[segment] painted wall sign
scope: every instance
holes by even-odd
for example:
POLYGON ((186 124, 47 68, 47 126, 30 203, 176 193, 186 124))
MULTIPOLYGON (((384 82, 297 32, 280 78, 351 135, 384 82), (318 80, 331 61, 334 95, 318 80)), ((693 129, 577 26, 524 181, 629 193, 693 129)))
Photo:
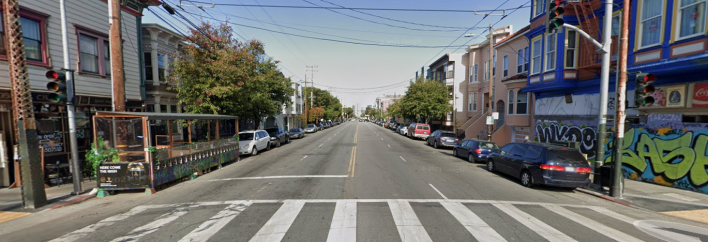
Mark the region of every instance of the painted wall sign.
POLYGON ((652 127, 652 126, 664 124, 669 123, 678 123, 682 122, 682 114, 659 114, 653 113, 655 114, 649 114, 647 118, 647 122, 648 126, 652 127))
POLYGON ((694 84, 694 86, 692 96, 692 103, 691 107, 695 107, 704 108, 708 107, 708 82, 704 83, 698 83, 694 84))

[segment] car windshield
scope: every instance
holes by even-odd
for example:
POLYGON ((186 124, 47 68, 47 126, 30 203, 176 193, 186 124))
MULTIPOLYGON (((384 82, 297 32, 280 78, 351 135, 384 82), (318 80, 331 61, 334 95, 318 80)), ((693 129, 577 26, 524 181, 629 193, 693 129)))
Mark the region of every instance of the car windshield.
POLYGON ((310 128, 314 128, 317 127, 313 124, 310 124, 306 127, 310 128))
POLYGON ((240 133, 239 136, 239 140, 242 141, 253 140, 254 136, 254 133, 240 133))
POLYGON ((301 130, 297 129, 290 129, 290 132, 298 132, 301 130))
POLYGON ((549 151, 547 154, 547 160, 553 162, 558 162, 579 161, 584 161, 585 159, 583 155, 577 150, 573 149, 549 149, 549 151))
POLYGON ((489 142, 481 142, 479 146, 479 148, 484 149, 499 149, 499 148, 495 143, 489 142))
POLYGON ((453 137, 455 136, 454 133, 442 133, 441 132, 440 137, 453 137))

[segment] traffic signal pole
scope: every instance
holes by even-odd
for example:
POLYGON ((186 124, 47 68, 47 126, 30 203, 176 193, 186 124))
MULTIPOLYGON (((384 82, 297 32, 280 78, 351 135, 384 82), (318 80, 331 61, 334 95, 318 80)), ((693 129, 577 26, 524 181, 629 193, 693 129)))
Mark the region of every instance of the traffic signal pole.
POLYGON ((625 116, 626 118, 625 108, 626 92, 628 47, 629 13, 631 1, 625 1, 623 4, 620 33, 621 35, 620 40, 619 69, 619 81, 616 96, 617 94, 617 107, 615 131, 615 153, 614 174, 610 191, 610 195, 613 197, 622 197, 623 190, 622 169, 622 151, 624 132, 625 116))
POLYGON ((79 195, 82 191, 81 185, 82 177, 81 171, 79 163, 76 131, 75 108, 74 104, 75 98, 74 72, 71 68, 71 64, 69 56, 68 36, 67 29, 65 0, 60 0, 60 8, 62 33, 63 55, 64 68, 67 73, 66 78, 67 100, 67 111, 69 131, 69 137, 71 153, 71 169, 73 181, 73 195, 79 195))

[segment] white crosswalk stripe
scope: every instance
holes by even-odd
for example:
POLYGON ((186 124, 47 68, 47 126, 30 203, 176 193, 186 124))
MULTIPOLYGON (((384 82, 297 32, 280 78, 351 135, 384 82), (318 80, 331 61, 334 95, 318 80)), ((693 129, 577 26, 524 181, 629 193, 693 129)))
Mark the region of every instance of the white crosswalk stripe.
MULTIPOLYGON (((322 232, 312 231, 303 231, 307 234, 316 234, 324 232, 328 241, 357 242, 357 231, 368 218, 360 216, 359 205, 367 203, 387 204, 394 227, 377 229, 393 229, 402 241, 433 241, 435 228, 427 228, 434 232, 429 232, 420 220, 431 221, 429 217, 419 217, 411 205, 437 203, 448 212, 439 216, 449 216, 449 221, 456 222, 478 241, 498 241, 517 240, 513 236, 501 234, 494 225, 498 225, 500 221, 488 221, 488 216, 481 217, 472 204, 488 204, 496 210, 508 215, 502 223, 516 223, 526 227, 548 241, 577 241, 570 236, 574 231, 560 231, 569 228, 555 228, 524 211, 524 207, 533 206, 547 210, 550 215, 563 217, 613 240, 622 241, 642 241, 626 231, 620 231, 607 225, 601 221, 593 220, 578 213, 578 209, 583 209, 588 213, 595 213, 630 224, 637 220, 602 207, 564 204, 473 200, 421 199, 400 199, 396 200, 384 199, 323 199, 319 200, 246 200, 138 206, 126 212, 105 219, 55 239, 51 242, 91 241, 96 239, 90 235, 115 234, 111 242, 147 240, 148 236, 152 237, 166 233, 173 235, 166 227, 178 220, 186 219, 195 208, 201 208, 205 221, 189 221, 185 231, 173 239, 182 242, 203 242, 220 233, 229 233, 243 228, 229 226, 233 221, 247 219, 248 216, 240 219, 239 215, 250 210, 254 203, 269 206, 275 211, 267 220, 263 219, 260 227, 252 227, 253 234, 242 235, 250 237, 250 241, 282 241, 300 216, 308 216, 303 208, 308 204, 333 204, 328 206, 334 206, 331 223, 322 232), (111 231, 116 223, 132 225, 120 231, 111 231), (148 220, 143 224, 124 223, 136 221, 131 217, 139 217, 144 221, 148 220)), ((428 209, 428 205, 420 206, 416 205, 416 209, 428 209)))

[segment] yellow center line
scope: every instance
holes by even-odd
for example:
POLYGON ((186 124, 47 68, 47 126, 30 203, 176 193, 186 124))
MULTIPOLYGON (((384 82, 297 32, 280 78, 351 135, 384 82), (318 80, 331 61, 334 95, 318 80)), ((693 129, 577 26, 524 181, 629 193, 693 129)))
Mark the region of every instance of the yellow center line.
POLYGON ((348 172, 348 176, 350 177, 354 177, 355 170, 356 156, 356 147, 358 131, 358 125, 357 123, 357 128, 355 132, 354 141, 354 145, 352 148, 352 152, 350 158, 350 162, 348 172))

